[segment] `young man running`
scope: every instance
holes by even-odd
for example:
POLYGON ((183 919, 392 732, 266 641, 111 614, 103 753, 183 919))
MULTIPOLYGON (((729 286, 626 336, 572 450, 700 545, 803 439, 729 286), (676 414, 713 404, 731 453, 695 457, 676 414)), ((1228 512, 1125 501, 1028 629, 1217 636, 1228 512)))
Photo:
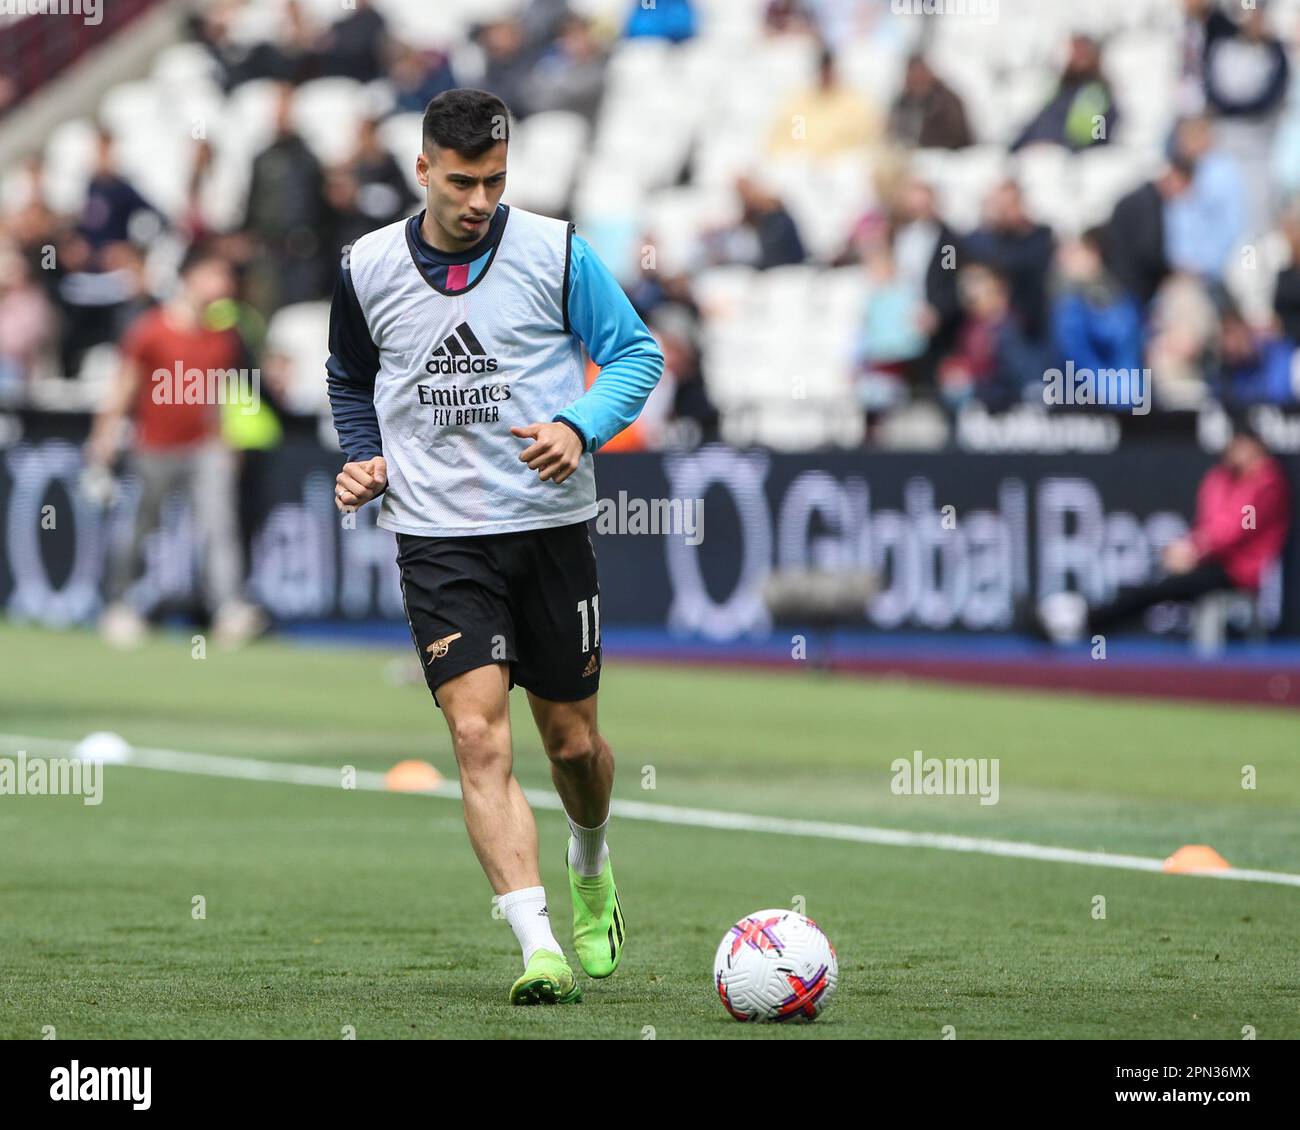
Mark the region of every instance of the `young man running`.
POLYGON ((429 103, 416 170, 427 204, 422 213, 361 237, 346 255, 333 302, 327 379, 334 419, 347 462, 337 478, 336 503, 344 511, 383 496, 378 526, 395 532, 406 613, 429 686, 448 723, 457 760, 469 838, 521 947, 525 970, 509 991, 512 1004, 580 1001, 582 992, 550 928, 533 814, 513 773, 508 691, 524 686, 571 829, 567 855, 577 957, 588 976, 608 977, 619 964, 626 935, 605 839, 614 759, 596 724, 601 661, 599 587, 588 522, 597 512, 592 453, 635 419, 663 371, 663 355, 613 277, 569 224, 500 204, 506 184, 509 120, 505 103, 482 91, 454 90, 429 103), (584 346, 602 373, 584 393, 584 346))

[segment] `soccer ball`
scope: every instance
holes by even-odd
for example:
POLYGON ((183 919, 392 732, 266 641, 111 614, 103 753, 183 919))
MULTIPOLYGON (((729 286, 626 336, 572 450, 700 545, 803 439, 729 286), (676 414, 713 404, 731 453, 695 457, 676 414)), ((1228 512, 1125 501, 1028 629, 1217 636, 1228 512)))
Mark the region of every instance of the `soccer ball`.
POLYGON ((784 1021, 792 1019, 811 1021, 819 1015, 836 987, 838 975, 837 957, 833 945, 814 920, 789 910, 771 909, 754 912, 733 925, 722 939, 715 956, 714 982, 723 1006, 738 1021, 784 1021))

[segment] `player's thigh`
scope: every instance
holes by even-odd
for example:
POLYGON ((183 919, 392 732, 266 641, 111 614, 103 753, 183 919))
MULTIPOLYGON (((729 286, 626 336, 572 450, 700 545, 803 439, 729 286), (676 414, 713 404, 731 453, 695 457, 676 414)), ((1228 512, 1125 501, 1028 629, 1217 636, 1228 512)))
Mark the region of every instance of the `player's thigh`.
POLYGON ((601 656, 599 590, 594 551, 585 522, 531 532, 511 562, 510 582, 518 657, 514 673, 514 681, 542 700, 559 703, 573 703, 593 697, 600 686, 601 656))
POLYGON ((480 538, 422 538, 398 535, 398 565, 405 610, 424 675, 437 705, 442 706, 441 686, 450 680, 478 668, 497 668, 515 659, 515 631, 506 584, 494 558, 494 545, 480 538))
POLYGON ((597 695, 593 694, 585 699, 574 701, 555 701, 546 699, 528 691, 528 701, 547 755, 553 760, 584 760, 597 754, 601 743, 597 720, 597 695))

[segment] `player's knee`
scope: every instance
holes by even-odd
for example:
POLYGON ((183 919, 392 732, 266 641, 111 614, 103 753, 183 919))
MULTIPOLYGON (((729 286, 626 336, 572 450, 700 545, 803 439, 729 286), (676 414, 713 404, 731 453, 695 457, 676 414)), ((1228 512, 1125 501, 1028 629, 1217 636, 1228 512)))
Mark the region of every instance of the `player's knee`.
POLYGON ((482 714, 471 713, 455 717, 450 726, 454 746, 458 757, 463 761, 480 762, 490 760, 495 753, 509 753, 508 743, 500 750, 501 727, 499 722, 482 714))
POLYGON ((602 749, 609 750, 607 745, 595 728, 569 728, 548 743, 548 755, 553 762, 576 766, 589 764, 597 759, 602 749))

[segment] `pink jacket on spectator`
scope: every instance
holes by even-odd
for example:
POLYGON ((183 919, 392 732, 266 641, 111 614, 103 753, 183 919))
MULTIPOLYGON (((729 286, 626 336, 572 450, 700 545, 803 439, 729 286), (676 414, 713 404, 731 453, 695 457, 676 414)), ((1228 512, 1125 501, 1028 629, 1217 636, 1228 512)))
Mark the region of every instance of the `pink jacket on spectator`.
POLYGON ((1264 459, 1252 472, 1236 477, 1223 465, 1216 465, 1207 473, 1198 490, 1197 513, 1191 539, 1202 556, 1221 564, 1235 585, 1244 589, 1257 590, 1264 569, 1280 555, 1287 536, 1290 516, 1290 493, 1287 481, 1280 465, 1274 459, 1264 459))

